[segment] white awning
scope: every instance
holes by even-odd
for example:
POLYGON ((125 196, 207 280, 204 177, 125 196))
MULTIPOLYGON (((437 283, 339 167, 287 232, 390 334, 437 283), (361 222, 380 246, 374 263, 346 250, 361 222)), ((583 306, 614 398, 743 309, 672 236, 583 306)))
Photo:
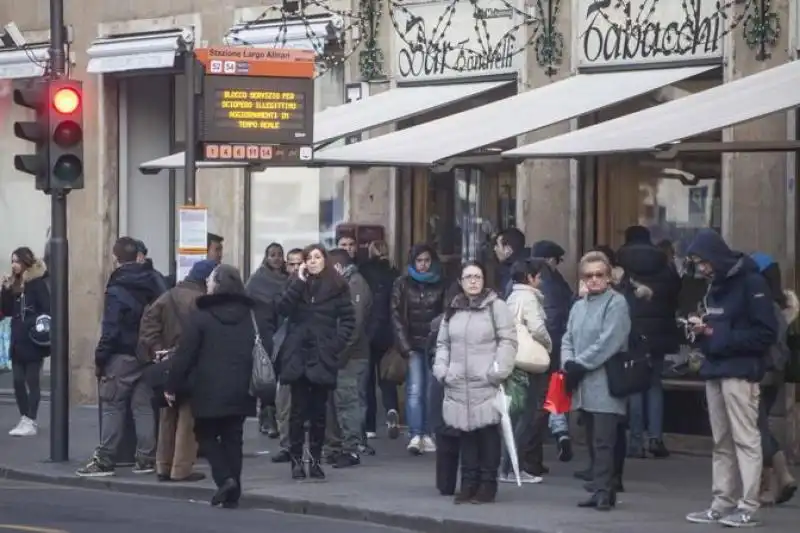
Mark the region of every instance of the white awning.
POLYGON ((403 87, 391 90, 351 103, 328 108, 315 114, 314 133, 314 143, 323 143, 422 114, 497 88, 511 82, 486 82, 482 83, 468 83, 419 87, 403 87))
MULTIPOLYGON (((174 154, 148 161, 140 164, 139 168, 142 173, 149 174, 155 174, 163 170, 180 170, 185 168, 185 152, 179 152, 174 154)), ((196 169, 246 168, 251 165, 241 162, 230 162, 198 161, 196 164, 196 169)))
POLYGON ((327 42, 340 40, 343 26, 341 18, 337 16, 321 16, 298 20, 254 22, 235 24, 222 39, 226 46, 250 46, 268 48, 285 48, 314 50, 319 54, 324 53, 327 42))
POLYGON ((0 79, 11 79, 32 78, 41 76, 45 73, 45 68, 49 60, 49 44, 28 46, 23 49, 0 48, 0 79))
POLYGON ((503 156, 514 158, 564 158, 625 152, 651 152, 678 141, 731 126, 777 112, 800 106, 800 61, 795 61, 765 71, 622 117, 505 152, 503 156))
POLYGON ((87 54, 89 58, 87 69, 88 73, 100 74, 122 72, 136 70, 174 68, 177 54, 181 52, 187 42, 191 43, 193 39, 193 31, 189 29, 176 29, 163 32, 151 32, 138 34, 115 36, 104 38, 96 39, 88 49, 87 54))
POLYGON ((715 68, 711 66, 688 67, 582 74, 542 87, 411 128, 346 146, 320 150, 315 155, 315 162, 341 166, 356 165, 387 166, 410 165, 428 166, 452 157, 595 111, 715 68))

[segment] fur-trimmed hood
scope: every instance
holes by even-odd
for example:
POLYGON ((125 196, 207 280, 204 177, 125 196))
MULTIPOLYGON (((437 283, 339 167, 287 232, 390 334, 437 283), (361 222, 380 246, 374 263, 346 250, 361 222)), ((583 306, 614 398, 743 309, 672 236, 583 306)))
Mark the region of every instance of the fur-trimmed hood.
POLYGON ((28 282, 44 277, 47 273, 47 268, 45 264, 41 259, 37 259, 35 263, 30 267, 25 270, 22 274, 21 279, 23 285, 28 282))
POLYGON ((794 291, 788 289, 784 290, 787 307, 781 311, 788 325, 791 325, 800 315, 800 300, 794 291))

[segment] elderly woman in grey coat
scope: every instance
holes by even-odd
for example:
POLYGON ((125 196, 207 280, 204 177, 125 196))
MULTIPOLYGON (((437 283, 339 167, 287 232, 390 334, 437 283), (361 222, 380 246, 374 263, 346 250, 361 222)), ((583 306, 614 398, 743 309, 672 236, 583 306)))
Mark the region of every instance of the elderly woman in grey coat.
POLYGON ((593 495, 587 500, 579 503, 579 507, 590 507, 599 510, 609 510, 615 505, 616 499, 613 487, 614 465, 613 452, 619 424, 626 411, 625 398, 616 398, 610 394, 605 367, 606 362, 614 355, 627 349, 628 339, 631 327, 628 305, 624 296, 611 288, 611 266, 607 257, 600 252, 589 252, 580 261, 579 270, 587 291, 586 296, 574 304, 570 313, 566 332, 562 341, 561 356, 568 386, 574 389, 571 408, 582 412, 587 425, 587 433, 593 435, 591 445, 594 453, 593 474, 593 495))
POLYGON ((459 282, 462 290, 452 301, 446 311, 438 334, 433 376, 444 385, 443 420, 446 425, 460 431, 461 477, 461 490, 455 497, 455 502, 489 503, 495 500, 497 489, 497 479, 502 447, 500 427, 501 415, 495 404, 500 387, 513 370, 517 344, 513 318, 506 304, 491 290, 485 288, 486 273, 482 266, 474 261, 463 265, 459 282))

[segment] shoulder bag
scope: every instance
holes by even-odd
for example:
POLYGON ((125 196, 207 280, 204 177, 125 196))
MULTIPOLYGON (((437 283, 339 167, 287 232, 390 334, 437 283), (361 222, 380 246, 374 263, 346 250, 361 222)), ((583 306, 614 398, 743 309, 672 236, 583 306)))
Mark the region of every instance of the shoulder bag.
POLYGON ((277 385, 277 378, 273 364, 270 355, 266 350, 263 344, 255 316, 254 312, 251 310, 250 315, 254 331, 254 343, 252 351, 252 356, 253 362, 249 392, 251 396, 262 399, 275 394, 277 385))
MULTIPOLYGON (((172 364, 172 357, 175 352, 176 347, 170 347, 167 354, 159 360, 147 364, 142 372, 142 380, 154 390, 154 400, 159 407, 167 407, 168 405, 164 397, 164 388, 168 379, 172 364)), ((183 332, 186 325, 172 293, 168 293, 168 299, 183 332)), ((183 397, 185 393, 181 392, 180 396, 183 397)))
POLYGON ((545 372, 549 369, 550 363, 550 356, 545 347, 533 338, 528 329, 522 316, 522 306, 518 304, 514 318, 518 345, 515 360, 515 367, 526 372, 533 374, 540 374, 545 372))
MULTIPOLYGON (((604 365, 606 373, 609 391, 610 395, 617 398, 625 398, 634 394, 642 393, 648 390, 651 382, 652 364, 646 338, 640 334, 633 320, 631 320, 631 330, 628 340, 628 349, 614 354, 604 365)), ((607 309, 611 302, 611 298, 605 305, 601 320, 605 321, 607 309)))
MULTIPOLYGON (((396 344, 393 344, 381 358, 379 362, 379 373, 382 380, 389 383, 397 385, 402 385, 406 380, 408 369, 408 359, 402 355, 396 344)), ((408 318, 407 314, 406 291, 404 286, 401 291, 402 302, 401 303, 403 316, 407 323, 408 318)))

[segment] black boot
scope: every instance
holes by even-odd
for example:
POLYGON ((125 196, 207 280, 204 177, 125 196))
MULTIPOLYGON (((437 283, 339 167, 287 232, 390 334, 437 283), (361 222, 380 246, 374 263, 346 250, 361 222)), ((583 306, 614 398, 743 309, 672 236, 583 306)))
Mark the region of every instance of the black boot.
POLYGON ((235 494, 238 489, 238 485, 235 479, 231 478, 228 478, 220 485, 216 492, 212 497, 210 504, 213 506, 218 506, 230 500, 232 495, 235 494))
POLYGON ((470 472, 466 472, 462 469, 460 489, 454 498, 454 503, 459 504, 471 502, 478 492, 479 484, 476 473, 470 472))
POLYGON ((609 511, 616 503, 616 496, 614 492, 600 491, 602 492, 596 492, 586 500, 579 502, 577 505, 582 508, 592 508, 599 511, 609 511))
POLYGON ((496 497, 498 487, 498 483, 496 479, 489 481, 481 481, 475 494, 471 501, 471 502, 476 504, 493 503, 496 497))
POLYGON ((292 479, 297 480, 303 480, 307 478, 306 474, 303 461, 301 456, 290 456, 291 465, 292 479))
POLYGON ((318 459, 312 459, 309 468, 309 478, 317 480, 325 480, 325 474, 322 468, 318 459))

